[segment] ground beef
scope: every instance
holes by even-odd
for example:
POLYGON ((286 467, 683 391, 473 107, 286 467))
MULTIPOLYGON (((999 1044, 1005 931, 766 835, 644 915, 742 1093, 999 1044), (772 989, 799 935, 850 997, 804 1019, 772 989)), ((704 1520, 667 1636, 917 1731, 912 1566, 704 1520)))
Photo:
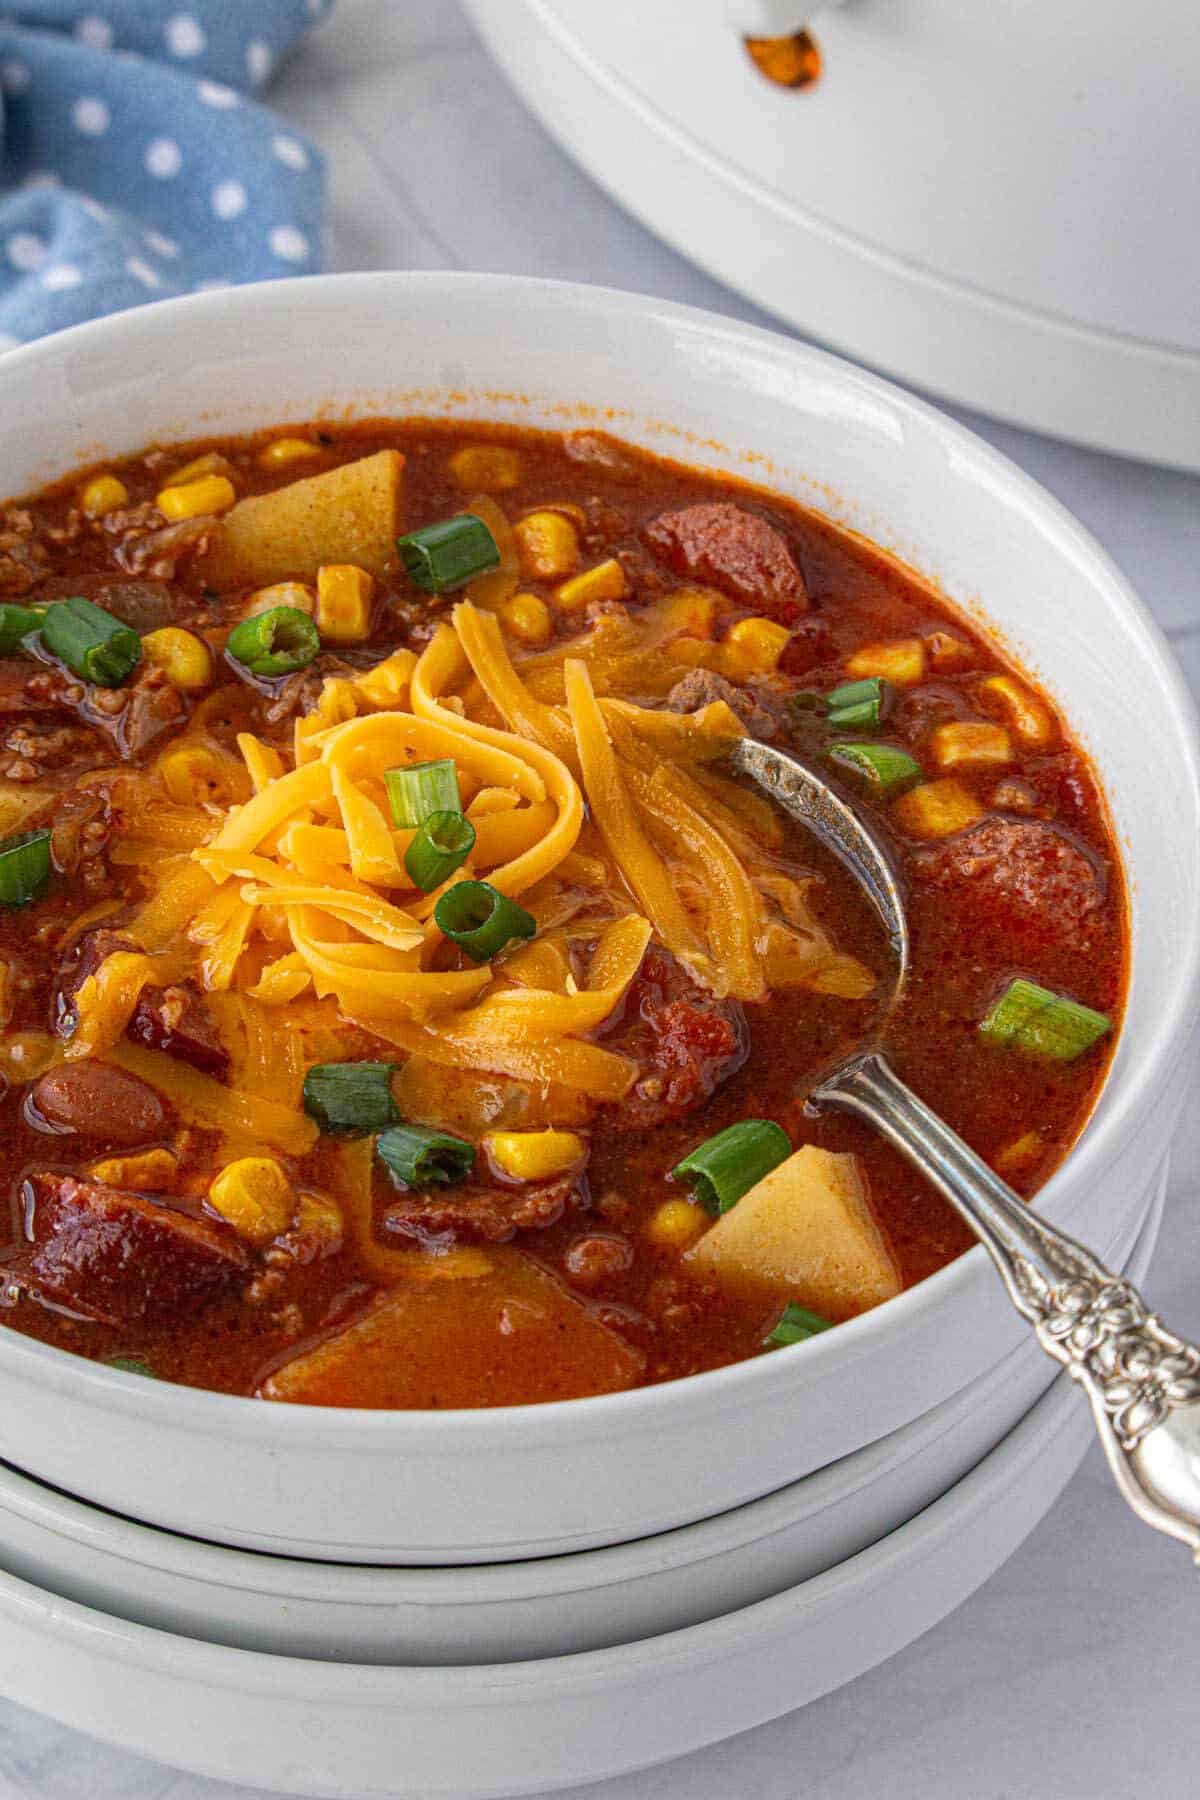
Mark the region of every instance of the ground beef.
POLYGON ((737 1000, 715 998, 692 979, 670 952, 656 948, 649 951, 628 991, 617 1021, 604 1036, 605 1047, 634 1059, 641 1072, 629 1096, 604 1111, 610 1130, 644 1130, 682 1117, 696 1107, 741 1066, 749 1052, 749 1033, 743 1009, 737 1000))
POLYGON ((176 622, 190 606, 188 597, 162 580, 122 580, 100 570, 71 576, 56 577, 43 583, 38 593, 38 604, 51 603, 73 596, 81 596, 107 611, 140 634, 145 634, 176 622))
POLYGON ((120 536, 113 550, 114 561, 132 575, 145 575, 158 580, 169 581, 174 577, 178 564, 183 560, 203 553, 220 522, 216 517, 202 516, 147 530, 139 524, 132 525, 120 536))
POLYGON ((1035 922, 1061 942, 1077 946, 1086 941, 1091 922, 1105 902, 1106 877, 1093 859, 1065 833, 1052 825, 1034 820, 994 817, 919 857, 922 872, 935 886, 956 887, 965 881, 986 889, 995 917, 1025 926, 1035 922))
POLYGON ((168 987, 149 987, 144 989, 125 1033, 134 1042, 168 1055, 210 1075, 222 1078, 228 1070, 229 1054, 221 1042, 204 996, 188 983, 168 987))
POLYGON ((234 1233, 221 1223, 189 1217, 147 1198, 54 1172, 32 1176, 24 1185, 26 1234, 33 1247, 19 1281, 37 1295, 104 1323, 121 1324, 170 1318, 192 1311, 236 1285, 248 1267, 248 1255, 234 1233))
POLYGON ((789 544, 781 530, 757 514, 728 502, 699 503, 658 517, 643 529, 644 540, 676 573, 705 582, 782 623, 791 625, 808 609, 808 590, 789 544))
POLYGON ((43 716, 9 724, 0 731, 0 777, 19 782, 32 782, 40 779, 47 773, 84 759, 96 746, 90 729, 43 716))
POLYGON ((559 1222, 566 1212, 584 1207, 587 1192, 579 1177, 564 1177, 555 1180, 512 1187, 468 1185, 448 1190, 443 1188, 408 1193, 388 1207, 382 1222, 386 1231, 426 1243, 503 1242, 520 1231, 544 1229, 559 1222))
POLYGON ((666 700, 666 707, 676 712, 692 712, 717 701, 725 702, 753 737, 768 741, 780 735, 785 723, 783 705, 767 704, 767 698, 746 687, 736 685, 720 675, 707 670, 693 669, 670 690, 666 700))

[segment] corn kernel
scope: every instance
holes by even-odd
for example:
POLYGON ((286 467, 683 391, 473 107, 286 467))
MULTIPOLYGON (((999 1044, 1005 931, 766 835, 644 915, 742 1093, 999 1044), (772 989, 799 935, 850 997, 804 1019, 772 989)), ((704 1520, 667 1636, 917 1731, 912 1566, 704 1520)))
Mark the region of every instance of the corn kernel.
POLYGON ((581 610, 593 602, 624 599, 628 593, 628 584, 622 564, 614 557, 562 583, 555 591, 555 599, 561 608, 568 611, 581 610))
POLYGON ((984 810, 974 795, 958 781, 947 778, 917 786, 900 797, 891 807, 891 816, 904 832, 916 837, 932 839, 945 838, 967 829, 984 817, 984 810))
POLYGON ((213 659, 208 644, 202 639, 184 628, 168 626, 149 633, 142 640, 142 648, 148 662, 153 666, 161 668, 172 686, 184 692, 196 692, 208 686, 213 678, 213 659))
POLYGON ((258 590, 251 595, 243 615, 248 618, 279 607, 289 607, 302 611, 311 617, 315 614, 317 602, 316 590, 307 584, 293 581, 284 581, 258 590))
POLYGON ((897 686, 913 685, 924 677, 926 664, 926 648, 921 639, 910 638, 868 644, 860 647, 848 660, 845 666, 847 675, 855 679, 882 677, 897 686))
POLYGON ((493 494, 511 490, 520 484, 520 461, 516 451, 502 445, 478 445, 465 447, 449 458, 449 468, 454 478, 465 493, 479 492, 493 494))
POLYGON ((658 1207, 647 1222, 644 1234, 654 1246, 664 1249, 685 1250, 702 1234, 709 1222, 708 1216, 700 1206, 685 1200, 677 1199, 665 1202, 658 1207))
POLYGON ((1029 1131, 1001 1149, 993 1159, 995 1169, 1002 1174, 1028 1167, 1041 1157, 1047 1146, 1038 1131, 1029 1131))
POLYGON ((322 636, 336 642, 361 642, 370 635, 371 610, 375 586, 374 578, 365 570, 353 564, 338 564, 319 567, 317 581, 316 622, 322 636))
POLYGON ((1008 732, 1002 726, 976 721, 955 721, 937 726, 930 734, 929 749, 935 766, 941 770, 976 769, 1005 765, 1012 760, 1012 747, 1008 732))
POLYGON ((926 647, 930 662, 935 670, 942 673, 967 668, 974 659, 975 653, 970 644, 945 632, 937 631, 928 635, 925 640, 926 647))
POLYGON ((169 1192, 173 1188, 178 1166, 174 1153, 164 1148, 158 1148, 130 1155, 107 1158, 93 1164, 90 1173, 95 1180, 106 1186, 152 1192, 169 1192))
POLYGON ((169 798, 177 804, 195 807, 211 804, 226 806, 244 798, 249 784, 242 766, 210 746, 194 743, 181 745, 166 752, 159 758, 156 767, 169 798))
POLYGON ((737 678, 754 674, 769 674, 775 670, 790 636, 788 629, 766 618, 753 617, 739 621, 729 630, 724 641, 722 661, 727 673, 737 678))
POLYGON ((580 552, 578 535, 573 523, 559 512, 544 510, 528 514, 513 527, 521 573, 526 580, 556 581, 572 575, 578 565, 580 552))
POLYGON ((492 1133, 484 1140, 490 1161, 497 1172, 513 1180, 525 1182, 546 1179, 565 1173, 577 1167, 585 1156, 585 1143, 576 1133, 549 1128, 542 1131, 492 1133))
POLYGON ((408 693, 417 659, 413 651, 403 648, 354 678, 354 688, 369 704, 382 709, 392 708, 400 705, 408 693))
POLYGON ((1028 749, 1041 749, 1050 746, 1055 736, 1054 721, 1049 709, 1023 685, 1006 674, 986 678, 978 686, 979 701, 990 709, 1001 712, 1022 747, 1028 749))
POLYGON ((276 440, 264 447, 257 457, 258 466, 268 469, 276 469, 290 466, 302 461, 310 460, 321 455, 321 447, 307 440, 296 437, 287 437, 276 440))
POLYGON ((80 506, 87 517, 97 519, 128 505, 129 495, 124 483, 110 473, 93 478, 85 484, 80 493, 80 506))
POLYGON ((549 608, 540 597, 527 593, 517 593, 500 607, 500 617, 504 628, 520 642, 529 645, 542 645, 549 641, 552 631, 552 620, 549 608))
POLYGON ((282 1167, 274 1159, 263 1157, 245 1157, 226 1165, 211 1184, 208 1195, 210 1206, 242 1236, 255 1245, 265 1245, 286 1230, 292 1221, 295 1203, 291 1185, 282 1167))
POLYGON ((222 453, 214 451, 197 456, 171 475, 166 485, 172 487, 189 484, 204 476, 215 474, 232 479, 235 472, 232 464, 222 453))
POLYGON ((173 522, 228 511, 237 501, 236 491, 227 477, 219 475, 206 475, 193 482, 166 487, 157 494, 155 503, 164 517, 173 522))

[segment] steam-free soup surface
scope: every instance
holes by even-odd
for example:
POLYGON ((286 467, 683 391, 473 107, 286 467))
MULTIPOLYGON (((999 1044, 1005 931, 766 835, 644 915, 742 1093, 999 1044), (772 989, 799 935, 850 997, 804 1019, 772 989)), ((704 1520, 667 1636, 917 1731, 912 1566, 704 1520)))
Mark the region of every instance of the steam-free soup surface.
POLYGON ((1121 873, 1093 771, 1038 685, 895 562, 778 496, 644 455, 598 433, 542 434, 407 421, 299 429, 146 453, 7 508, 0 540, 0 836, 3 1116, 2 1325, 144 1375, 278 1401, 396 1407, 479 1406, 571 1397, 667 1380, 784 1348, 917 1282, 968 1247, 966 1228, 914 1173, 859 1122, 817 1112, 805 1098, 822 1071, 872 1037, 892 981, 887 941, 851 878, 813 840, 729 774, 728 750, 747 731, 812 759, 891 842, 908 890, 914 973, 885 1040, 900 1072, 1021 1194, 1032 1196, 1080 1131, 1103 1077, 1124 994, 1126 919, 1121 873), (724 1128, 748 1123, 725 1162, 671 1174, 724 1128))

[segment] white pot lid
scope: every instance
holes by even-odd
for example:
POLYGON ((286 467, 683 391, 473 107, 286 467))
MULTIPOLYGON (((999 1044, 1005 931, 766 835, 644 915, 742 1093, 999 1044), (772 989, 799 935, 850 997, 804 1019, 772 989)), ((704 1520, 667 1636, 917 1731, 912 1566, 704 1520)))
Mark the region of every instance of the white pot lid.
POLYGON ((824 62, 820 80, 799 92, 773 86, 754 68, 739 39, 747 24, 780 22, 789 9, 774 0, 608 0, 466 0, 498 60, 535 110, 578 159, 653 230, 741 292, 803 330, 925 387, 1019 423, 1128 454, 1200 469, 1200 232, 1195 231, 1200 143, 1200 10, 1175 0, 1132 11, 1115 0, 1013 0, 1005 7, 956 7, 947 0, 871 0, 817 12, 799 0, 789 11, 811 20, 824 62))

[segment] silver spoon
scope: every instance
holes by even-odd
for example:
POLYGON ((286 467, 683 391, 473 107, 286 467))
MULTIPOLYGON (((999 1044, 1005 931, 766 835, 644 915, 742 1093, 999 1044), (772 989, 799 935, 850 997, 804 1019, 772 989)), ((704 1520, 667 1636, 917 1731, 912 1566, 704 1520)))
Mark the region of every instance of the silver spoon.
MULTIPOLYGON (((1044 1350, 1067 1369, 1088 1395, 1097 1432, 1118 1487, 1129 1505, 1149 1525, 1188 1544, 1200 1565, 1200 1349, 1165 1330, 1130 1283, 1106 1269, 1090 1251, 1037 1216, 897 1075, 877 1048, 848 1059, 811 1091, 811 1100, 856 1114, 874 1126, 940 1191, 972 1228, 995 1262, 1015 1307, 1033 1327, 1044 1350)), ((910 945, 903 895, 888 851, 851 809, 810 768, 785 752, 748 738, 740 741, 730 761, 837 856, 865 889, 889 934, 898 967, 889 1009, 893 1011, 909 972, 910 945)))

